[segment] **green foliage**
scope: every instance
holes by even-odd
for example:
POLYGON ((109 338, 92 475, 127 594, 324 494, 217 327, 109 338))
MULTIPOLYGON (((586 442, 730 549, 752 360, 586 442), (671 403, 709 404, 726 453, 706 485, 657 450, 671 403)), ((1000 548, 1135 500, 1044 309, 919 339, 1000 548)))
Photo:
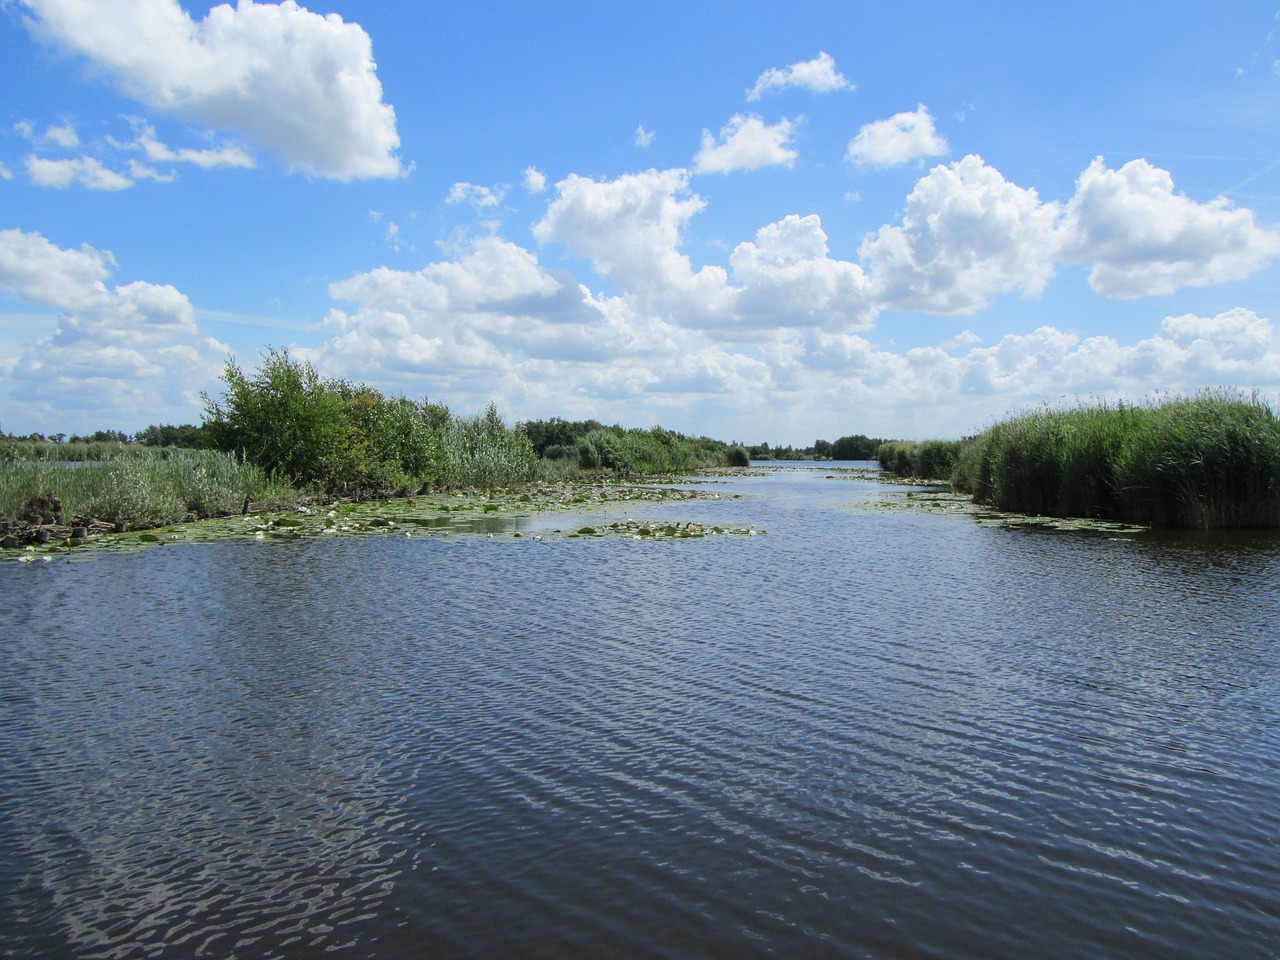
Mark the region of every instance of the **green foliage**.
POLYGON ((728 451, 728 461, 727 465, 731 467, 748 467, 750 464, 750 459, 748 451, 741 445, 735 445, 728 451))
POLYGON ((256 374, 249 378, 232 359, 227 361, 224 371, 225 392, 219 401, 206 397, 206 420, 220 450, 239 450, 251 462, 293 484, 315 484, 333 487, 347 486, 358 478, 360 461, 347 406, 340 392, 322 381, 310 363, 293 361, 287 351, 270 349, 256 374))
POLYGON ((1280 525, 1280 424, 1271 408, 1259 399, 1221 392, 1203 392, 1191 398, 1176 398, 1145 406, 1120 404, 1061 410, 1044 409, 1006 420, 963 442, 953 478, 957 487, 970 491, 976 501, 1004 510, 1055 516, 1086 516, 1165 526, 1201 528, 1280 525))
POLYGON ((876 456, 883 470, 905 477, 941 482, 951 482, 958 460, 961 448, 960 441, 938 440, 930 440, 917 443, 909 441, 884 441, 877 447, 876 456))
POLYGON ((557 459, 572 455, 569 451, 576 451, 578 440, 595 430, 604 429, 604 425, 594 420, 572 422, 557 418, 545 421, 539 420, 527 421, 519 425, 530 440, 536 456, 540 458, 557 459))
POLYGON ((491 402, 483 413, 474 417, 453 419, 443 432, 443 480, 449 486, 494 488, 527 482, 535 477, 538 461, 531 442, 522 429, 508 429, 491 402))
POLYGON ((472 445, 448 441, 456 425, 446 406, 387 396, 367 385, 322 379, 310 364, 292 359, 287 351, 270 350, 256 373, 248 377, 232 360, 227 363, 223 377, 225 389, 221 399, 206 398, 205 430, 219 449, 238 452, 270 474, 291 484, 311 486, 331 492, 377 492, 406 491, 443 483, 457 483, 456 477, 476 472, 470 464, 479 456, 472 445), (452 452, 464 460, 451 466, 447 461, 452 452))
POLYGON ((877 448, 883 441, 859 435, 842 437, 834 442, 818 439, 810 447, 797 449, 790 446, 771 447, 767 442, 746 447, 751 460, 875 460, 877 448))
POLYGON ((181 425, 150 425, 135 435, 135 442, 146 446, 157 447, 177 447, 191 449, 212 449, 214 445, 213 439, 206 425, 185 424, 181 425))
POLYGON ((884 441, 873 439, 861 434, 849 436, 844 436, 833 442, 831 446, 831 456, 833 460, 875 460, 878 446, 884 441))
POLYGON ((595 428, 579 438, 576 445, 577 462, 581 470, 590 472, 609 471, 621 475, 660 475, 691 472, 696 470, 728 466, 731 448, 728 444, 704 437, 693 438, 655 426, 647 430, 637 428, 626 430, 619 426, 595 428))
POLYGON ((0 463, 0 515, 19 516, 28 500, 49 491, 62 501, 65 516, 128 523, 136 527, 156 526, 197 517, 240 512, 246 499, 285 502, 292 498, 290 492, 270 483, 261 470, 231 455, 212 451, 184 451, 174 456, 145 455, 121 457, 80 466, 33 460, 0 463))

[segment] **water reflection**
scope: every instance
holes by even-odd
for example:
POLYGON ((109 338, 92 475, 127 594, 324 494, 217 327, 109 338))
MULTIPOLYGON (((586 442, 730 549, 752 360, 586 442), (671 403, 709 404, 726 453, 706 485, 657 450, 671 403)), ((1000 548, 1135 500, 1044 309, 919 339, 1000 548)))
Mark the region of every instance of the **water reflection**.
POLYGON ((968 518, 845 510, 881 491, 824 469, 776 471, 726 486, 724 500, 681 505, 697 522, 755 523, 770 535, 679 543, 403 538, 223 544, 161 550, 94 563, 0 568, 0 775, 1 953, 41 956, 315 956, 692 956, 1265 956, 1280 930, 1273 894, 1280 748, 1276 687, 1279 547, 1272 536, 1124 538, 981 527, 968 518))

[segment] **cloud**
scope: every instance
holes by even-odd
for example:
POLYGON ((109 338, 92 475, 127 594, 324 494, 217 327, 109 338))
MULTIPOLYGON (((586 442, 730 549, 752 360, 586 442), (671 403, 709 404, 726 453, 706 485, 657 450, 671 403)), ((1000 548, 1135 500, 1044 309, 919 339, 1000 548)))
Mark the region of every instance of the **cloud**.
POLYGON ((7 360, 10 406, 35 416, 56 398, 61 429, 96 429, 111 424, 135 424, 140 410, 171 419, 192 420, 199 405, 199 390, 212 387, 229 348, 199 331, 195 311, 186 296, 171 286, 135 281, 109 289, 106 282, 116 264, 110 254, 85 245, 77 250, 60 248, 39 234, 12 229, 0 231, 0 288, 25 301, 59 311, 51 333, 7 360))
POLYGON ((108 168, 95 158, 87 156, 69 159, 51 159, 29 155, 24 159, 30 181, 38 186, 65 189, 73 185, 79 185, 89 189, 103 191, 119 191, 133 186, 133 182, 129 177, 108 168))
POLYGON ((1202 204, 1174 192, 1171 174, 1140 159, 1130 161, 1117 171, 1108 169, 1101 158, 1096 158, 1078 179, 1076 193, 1067 207, 1061 256, 1070 262, 1091 263, 1090 285, 1101 294, 1120 299, 1166 294, 1185 286, 1200 287, 1243 278, 1257 271, 1280 252, 1280 234, 1257 227, 1252 211, 1234 208, 1225 197, 1202 204))
POLYGON ((723 317, 731 292, 726 288, 727 275, 723 268, 710 266, 695 271, 688 257, 679 251, 684 224, 705 207, 704 199, 688 192, 690 173, 682 168, 621 176, 611 181, 597 181, 574 174, 556 184, 558 194, 532 232, 539 243, 562 242, 574 255, 589 260, 598 274, 608 278, 647 309, 684 312, 691 318, 710 320, 723 317))
POLYGON ((72 150, 80 144, 79 136, 73 125, 68 123, 56 126, 50 125, 40 134, 36 134, 35 125, 31 120, 20 120, 13 123, 13 128, 20 136, 36 145, 52 145, 72 150))
POLYGON ((743 285, 736 306, 741 315, 772 326, 806 327, 811 325, 848 331, 870 328, 875 315, 870 296, 870 283, 858 264, 828 258, 828 239, 818 216, 790 216, 759 229, 754 242, 741 242, 730 257, 734 278, 743 285))
POLYGON ((509 187, 503 185, 498 185, 491 187, 474 184, 467 182, 458 182, 453 184, 445 199, 446 204, 451 205, 466 202, 478 211, 499 206, 502 202, 509 187))
POLYGON ((0 230, 0 287, 27 301, 68 311, 73 311, 96 305, 108 294, 104 283, 115 264, 110 254, 98 251, 86 244, 78 250, 61 249, 38 233, 28 233, 15 229, 0 230))
POLYGON ((765 92, 792 87, 799 87, 818 93, 855 89, 854 85, 836 70, 834 59, 825 52, 820 52, 816 59, 796 63, 784 69, 771 68, 762 73, 753 87, 746 92, 748 102, 758 101, 765 92))
POLYGON ((533 382, 541 380, 537 370, 548 363, 601 363, 612 355, 629 355, 635 348, 635 338, 626 335, 627 324, 616 310, 611 316, 579 286, 553 276, 539 264, 534 254, 498 237, 488 236, 473 241, 457 260, 434 263, 414 272, 379 268, 330 285, 332 298, 356 305, 354 311, 332 310, 325 323, 338 334, 308 356, 343 375, 408 385, 424 375, 478 407, 513 383, 519 366, 533 382))
POLYGON ((864 125, 848 145, 846 157, 851 162, 876 166, 890 166, 902 164, 921 157, 944 155, 950 151, 947 141, 936 133, 933 119, 921 103, 916 111, 899 113, 889 118, 864 125))
POLYGON ((643 123, 639 123, 635 132, 634 141, 636 146, 642 148, 646 148, 650 146, 655 138, 656 134, 645 129, 643 123))
POLYGON ((72 149, 78 146, 80 141, 77 132, 71 124, 65 124, 60 126, 51 126, 44 132, 44 139, 50 142, 67 149, 72 149))
POLYGON ((177 117, 236 133, 276 153, 290 170, 343 181, 404 175, 405 171, 395 151, 400 147, 393 108, 383 102, 369 37, 358 24, 346 23, 337 15, 320 16, 288 0, 277 5, 240 0, 235 7, 224 4, 213 7, 203 21, 195 21, 173 0, 18 0, 33 13, 32 29, 38 34, 85 57, 113 78, 128 96, 177 117))
POLYGON ((900 226, 884 226, 862 243, 861 257, 872 282, 873 292, 880 309, 917 309, 942 313, 971 313, 985 305, 994 294, 1017 290, 1030 297, 1040 294, 1053 272, 1060 206, 1041 202, 1035 190, 1017 187, 974 154, 947 166, 938 166, 918 182, 909 197, 900 226))
POLYGON ((639 314, 649 313, 678 328, 706 330, 752 342, 768 340, 778 328, 867 329, 875 317, 870 282, 858 265, 828 257, 828 240, 818 216, 791 215, 760 228, 752 241, 741 242, 728 258, 733 277, 724 267, 710 263, 697 270, 681 249, 684 227, 706 204, 702 198, 689 192, 689 171, 677 169, 625 176, 601 182, 574 176, 557 184, 558 195, 533 233, 540 244, 562 243, 576 256, 589 260, 598 275, 611 281, 620 298, 639 314))
POLYGON ((161 183, 170 183, 178 180, 175 172, 162 173, 150 166, 135 159, 130 159, 128 163, 129 175, 134 181, 143 180, 150 180, 161 183))
POLYGON ((134 144, 127 145, 141 150, 154 162, 188 163, 206 169, 219 167, 252 168, 256 165, 253 158, 242 149, 232 144, 225 144, 218 148, 208 149, 180 148, 175 150, 158 140, 154 127, 134 120, 138 134, 134 144))
POLYGON ((547 180, 545 175, 534 167, 530 166, 523 169, 523 180, 526 191, 532 194, 542 193, 546 188, 547 184, 547 180))
POLYGON ((709 131, 703 131, 701 148, 694 160, 696 173, 727 173, 740 170, 755 170, 770 166, 792 166, 797 156, 796 152, 788 146, 794 126, 786 118, 774 125, 766 125, 760 116, 737 114, 720 131, 720 144, 709 131))

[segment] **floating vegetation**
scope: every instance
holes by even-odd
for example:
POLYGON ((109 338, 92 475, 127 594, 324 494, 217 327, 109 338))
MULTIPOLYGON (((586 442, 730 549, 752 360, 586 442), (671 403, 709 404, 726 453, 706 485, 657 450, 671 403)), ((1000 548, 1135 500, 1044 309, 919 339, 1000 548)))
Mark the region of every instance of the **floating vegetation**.
POLYGON ((970 517, 981 526, 1015 529, 1031 529, 1061 531, 1082 531, 1123 537, 1151 531, 1149 526, 1092 518, 1056 517, 997 511, 972 501, 971 496, 944 489, 889 493, 885 499, 853 504, 854 509, 922 512, 939 515, 962 515, 970 517))
POLYGON ((211 543, 228 540, 289 541, 338 536, 467 536, 509 537, 516 540, 578 539, 608 537, 660 540, 693 539, 719 535, 758 535, 763 531, 682 521, 620 520, 553 530, 554 515, 580 513, 587 509, 637 503, 677 503, 690 500, 719 501, 716 493, 643 484, 547 482, 510 490, 455 492, 385 500, 312 504, 138 530, 99 524, 79 537, 57 536, 47 542, 0 551, 0 558, 26 563, 57 558, 69 560, 175 544, 211 543))

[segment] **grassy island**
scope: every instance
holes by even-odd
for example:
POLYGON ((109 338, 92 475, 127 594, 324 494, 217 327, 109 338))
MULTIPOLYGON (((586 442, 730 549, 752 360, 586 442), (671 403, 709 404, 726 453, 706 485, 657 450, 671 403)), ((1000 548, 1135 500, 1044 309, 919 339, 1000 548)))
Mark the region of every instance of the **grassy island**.
MULTIPOLYGON (((181 522, 293 509, 310 504, 405 498, 450 491, 505 492, 541 483, 667 475, 748 463, 745 449, 705 438, 693 438, 656 427, 647 430, 605 426, 597 422, 535 421, 508 426, 491 403, 480 415, 457 415, 442 404, 386 395, 367 385, 322 378, 311 365, 272 349, 251 375, 230 360, 224 367, 222 395, 206 398, 203 423, 180 432, 196 448, 129 443, 119 439, 76 444, 0 439, 0 520, 5 546, 79 539, 96 532, 155 529, 181 522)), ((158 438, 167 431, 150 428, 158 438)))
POLYGON ((979 434, 960 441, 895 442, 883 444, 878 453, 882 467, 899 475, 951 483, 958 491, 971 494, 975 502, 1003 511, 1058 517, 1083 517, 1179 528, 1280 527, 1280 424, 1273 409, 1259 397, 1207 390, 1191 397, 1173 398, 1145 404, 1104 404, 1066 409, 1041 409, 1000 421, 979 434))

